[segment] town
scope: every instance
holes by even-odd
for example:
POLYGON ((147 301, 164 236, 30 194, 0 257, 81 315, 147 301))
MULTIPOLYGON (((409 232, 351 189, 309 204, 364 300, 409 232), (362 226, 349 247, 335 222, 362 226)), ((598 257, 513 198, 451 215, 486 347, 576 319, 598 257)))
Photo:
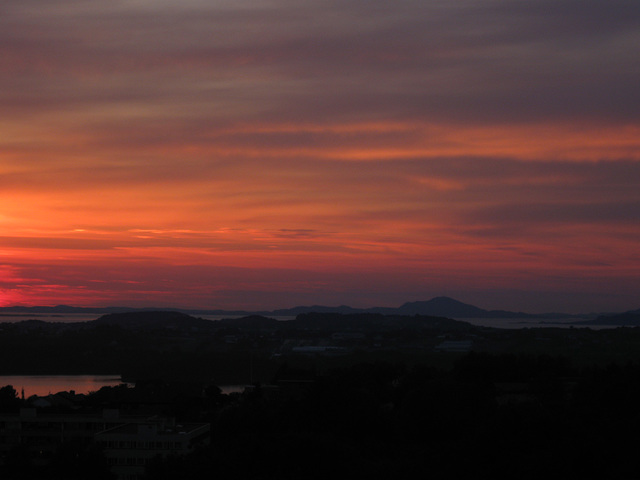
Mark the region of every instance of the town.
POLYGON ((0 335, 2 374, 119 373, 124 383, 85 394, 69 391, 29 397, 7 385, 0 390, 0 469, 4 478, 115 478, 120 480, 200 477, 209 472, 244 472, 243 478, 280 478, 308 465, 310 450, 324 452, 326 461, 317 468, 318 477, 332 469, 365 471, 377 479, 397 468, 420 469, 428 452, 430 471, 455 471, 462 475, 470 465, 456 463, 452 452, 466 449, 497 476, 526 465, 526 457, 536 450, 540 470, 551 461, 584 461, 584 469, 604 468, 583 457, 589 452, 614 455, 621 473, 633 467, 622 455, 634 444, 610 438, 606 444, 587 442, 610 422, 623 424, 635 415, 635 402, 640 400, 640 328, 536 328, 495 330, 441 317, 321 314, 303 314, 287 322, 257 316, 213 322, 170 311, 107 315, 93 322, 70 324, 29 321, 2 325, 0 335), (588 417, 593 432, 586 436, 579 425, 588 417), (491 460, 498 450, 512 460, 497 462, 491 460), (236 385, 235 391, 223 392, 222 385, 236 385))

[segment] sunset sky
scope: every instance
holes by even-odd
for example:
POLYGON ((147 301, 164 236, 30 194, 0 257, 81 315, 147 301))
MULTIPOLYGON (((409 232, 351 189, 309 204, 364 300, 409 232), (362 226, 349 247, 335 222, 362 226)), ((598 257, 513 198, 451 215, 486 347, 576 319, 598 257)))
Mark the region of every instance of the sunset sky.
POLYGON ((0 306, 22 305, 135 306, 265 309, 303 305, 395 306, 444 294, 481 307, 543 312, 621 311, 640 308, 640 2, 636 0, 406 0, 308 0, 24 0, 0 2, 0 306))

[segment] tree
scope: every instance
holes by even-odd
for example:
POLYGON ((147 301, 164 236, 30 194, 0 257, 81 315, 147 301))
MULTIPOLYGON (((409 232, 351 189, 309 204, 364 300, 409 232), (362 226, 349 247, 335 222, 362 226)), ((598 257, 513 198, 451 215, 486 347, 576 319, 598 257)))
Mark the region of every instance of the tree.
POLYGON ((16 391, 11 384, 0 388, 0 411, 9 411, 14 410, 18 408, 20 404, 20 400, 16 391))

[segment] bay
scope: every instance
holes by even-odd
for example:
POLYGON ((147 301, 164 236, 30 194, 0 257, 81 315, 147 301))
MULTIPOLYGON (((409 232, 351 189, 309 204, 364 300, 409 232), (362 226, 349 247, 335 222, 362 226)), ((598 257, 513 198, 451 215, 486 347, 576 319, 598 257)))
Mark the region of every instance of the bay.
POLYGON ((40 396, 44 396, 57 393, 63 391, 75 391, 76 394, 86 394, 93 391, 96 391, 105 386, 115 386, 124 383, 118 375, 6 375, 0 377, 0 387, 11 385, 21 396, 23 388, 25 398, 35 395, 40 396))

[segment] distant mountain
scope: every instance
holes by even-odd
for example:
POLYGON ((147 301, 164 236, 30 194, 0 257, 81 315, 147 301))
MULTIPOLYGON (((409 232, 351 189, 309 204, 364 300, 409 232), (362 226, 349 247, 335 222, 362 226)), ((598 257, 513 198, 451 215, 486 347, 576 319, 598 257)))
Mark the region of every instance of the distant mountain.
POLYGON ((596 319, 583 323, 587 324, 600 325, 625 326, 640 326, 640 309, 629 311, 619 314, 605 315, 600 315, 596 319))
POLYGON ((193 317, 184 313, 172 311, 137 311, 133 312, 128 312, 108 314, 90 322, 86 322, 95 325, 103 325, 116 326, 133 329, 145 329, 150 327, 159 328, 177 329, 192 328, 210 328, 212 322, 208 320, 193 317))
POLYGON ((456 300, 448 297, 440 296, 427 301, 408 302, 396 309, 398 314, 407 315, 427 315, 464 318, 476 318, 486 316, 488 312, 482 309, 456 300))
POLYGON ((295 316, 307 313, 332 313, 351 314, 367 312, 369 310, 354 308, 343 305, 336 307, 315 305, 311 306, 297 306, 292 308, 275 310, 263 313, 275 316, 295 316))
MULTIPOLYGON (((326 312, 303 313, 289 321, 279 321, 275 319, 258 315, 212 321, 193 317, 183 313, 172 311, 138 311, 109 314, 92 321, 84 322, 86 326, 116 326, 126 329, 141 331, 161 330, 190 331, 196 329, 200 331, 224 329, 243 330, 290 330, 301 329, 307 331, 318 331, 365 330, 378 331, 404 329, 415 330, 435 329, 464 330, 472 327, 469 323, 441 317, 422 315, 385 315, 378 313, 350 313, 346 314, 326 312)), ((53 325, 47 322, 33 321, 40 324, 53 325)), ((81 327, 80 323, 73 323, 73 327, 81 327)))
POLYGON ((275 319, 266 317, 261 315, 250 315, 239 318, 223 319, 215 322, 218 327, 230 327, 234 328, 255 330, 266 329, 272 329, 278 327, 281 322, 275 319))
MULTIPOLYGON (((422 315, 455 318, 513 318, 534 319, 587 318, 593 315, 573 315, 561 313, 555 313, 533 314, 500 310, 487 310, 444 296, 439 296, 426 301, 415 301, 405 303, 399 307, 387 307, 355 308, 345 305, 335 307, 318 305, 306 306, 298 306, 290 308, 267 311, 219 310, 171 309, 174 311, 189 315, 244 316, 260 315, 265 316, 288 317, 295 317, 301 314, 312 313, 325 313, 354 314, 367 313, 389 315, 422 315)), ((12 313, 33 314, 74 314, 117 313, 156 311, 160 309, 154 308, 104 307, 76 307, 61 305, 53 307, 0 307, 0 315, 12 313)))
POLYGON ((464 303, 448 297, 440 296, 427 301, 407 302, 394 311, 398 314, 407 315, 424 315, 441 316, 457 318, 553 318, 572 317, 572 315, 559 313, 532 314, 521 312, 517 312, 501 310, 487 310, 468 304, 464 303))
MULTIPOLYGON (((422 315, 455 318, 548 318, 544 315, 540 316, 518 312, 511 312, 499 310, 488 311, 456 300, 448 297, 440 296, 427 301, 418 301, 405 303, 399 307, 378 307, 358 309, 344 305, 336 307, 318 306, 299 306, 287 309, 282 309, 261 313, 266 315, 285 316, 295 316, 308 313, 329 313, 352 314, 370 313, 388 315, 422 315)), ((564 314, 553 314, 555 319, 564 314)))
POLYGON ((427 315, 387 315, 379 313, 352 313, 348 314, 334 313, 323 313, 313 312, 298 315, 294 321, 281 322, 290 328, 300 328, 306 330, 320 329, 337 331, 344 330, 379 331, 405 329, 410 330, 467 330, 473 327, 469 323, 442 317, 427 315))
POLYGON ((399 307, 378 307, 362 309, 356 309, 348 306, 332 307, 297 307, 285 310, 278 310, 270 313, 276 315, 295 315, 312 312, 353 314, 358 313, 377 313, 385 315, 421 315, 452 318, 507 318, 540 319, 585 318, 585 315, 574 315, 556 312, 539 314, 533 314, 501 310, 487 310, 444 296, 439 296, 427 301, 417 301, 405 303, 399 307))

